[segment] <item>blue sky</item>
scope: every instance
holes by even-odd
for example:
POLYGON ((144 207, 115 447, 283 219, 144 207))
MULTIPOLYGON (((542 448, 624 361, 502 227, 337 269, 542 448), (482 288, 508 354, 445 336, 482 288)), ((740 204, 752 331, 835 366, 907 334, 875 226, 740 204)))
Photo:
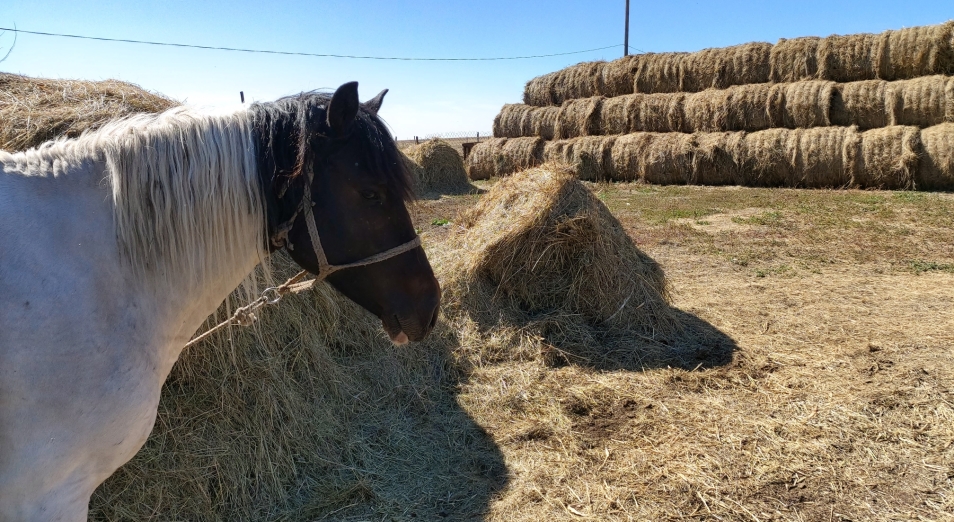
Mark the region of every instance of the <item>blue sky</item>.
MULTIPOLYGON (((157 1, 5 0, 0 3, 0 27, 104 37, 300 52, 384 56, 465 58, 549 54, 616 45, 613 49, 541 59, 480 62, 415 62, 281 56, 97 42, 22 34, 0 71, 54 78, 121 79, 196 105, 221 106, 236 104, 242 90, 248 100, 265 100, 316 88, 332 89, 347 81, 358 80, 362 97, 369 98, 385 87, 391 89, 381 113, 399 138, 436 133, 491 130, 493 117, 504 103, 520 102, 523 85, 530 78, 582 61, 618 58, 622 53, 624 0, 556 1, 487 0, 467 2, 429 0, 376 2, 367 0, 346 1, 157 1)), ((751 1, 631 0, 631 51, 691 51, 752 41, 776 42, 780 37, 858 33, 938 23, 954 18, 954 3, 950 0, 853 0, 751 1)), ((0 58, 9 49, 14 37, 9 31, 0 36, 0 58)))

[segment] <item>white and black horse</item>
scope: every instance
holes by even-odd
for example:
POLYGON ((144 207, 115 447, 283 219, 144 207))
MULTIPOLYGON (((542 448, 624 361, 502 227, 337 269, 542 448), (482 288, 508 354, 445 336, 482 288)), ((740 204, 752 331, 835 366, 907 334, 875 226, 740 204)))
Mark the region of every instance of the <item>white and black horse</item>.
POLYGON ((140 449, 153 427, 162 385, 186 342, 233 289, 273 250, 285 247, 300 266, 323 276, 342 293, 381 318, 385 330, 396 345, 424 338, 435 323, 440 291, 404 204, 411 196, 411 184, 392 137, 376 115, 385 93, 360 105, 356 82, 341 86, 333 96, 311 93, 262 104, 228 115, 205 115, 186 108, 120 120, 79 138, 48 143, 36 149, 13 154, 0 151, 0 521, 85 520, 92 491, 140 449))

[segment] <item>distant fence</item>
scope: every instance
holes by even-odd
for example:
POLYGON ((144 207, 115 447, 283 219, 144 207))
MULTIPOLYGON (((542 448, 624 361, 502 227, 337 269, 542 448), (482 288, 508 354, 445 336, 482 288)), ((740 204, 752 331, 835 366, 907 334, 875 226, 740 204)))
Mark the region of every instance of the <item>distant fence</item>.
POLYGON ((399 149, 403 149, 410 146, 432 139, 437 138, 441 139, 455 148, 465 158, 473 144, 486 140, 492 137, 492 132, 488 131, 464 131, 461 132, 434 133, 423 136, 414 136, 409 139, 403 139, 395 137, 399 149))

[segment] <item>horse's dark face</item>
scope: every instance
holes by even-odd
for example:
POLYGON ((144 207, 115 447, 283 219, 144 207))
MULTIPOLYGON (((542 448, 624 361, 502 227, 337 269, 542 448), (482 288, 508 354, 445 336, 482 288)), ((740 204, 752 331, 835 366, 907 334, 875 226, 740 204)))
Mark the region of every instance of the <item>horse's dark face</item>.
MULTIPOLYGON (((405 205, 411 193, 409 179, 393 140, 375 115, 385 92, 364 105, 358 102, 356 82, 339 88, 325 107, 311 107, 305 116, 314 120, 305 125, 312 135, 303 140, 298 160, 298 176, 305 178, 308 167, 314 172, 310 193, 313 215, 322 247, 329 263, 336 266, 356 262, 414 240, 416 233, 405 205)), ((364 266, 349 268, 332 273, 327 279, 336 289, 381 319, 385 330, 396 345, 423 339, 435 325, 440 297, 440 288, 422 248, 417 247, 388 259, 364 266)), ((288 233, 289 253, 297 263, 310 272, 319 273, 320 264, 309 234, 304 212, 300 212, 288 233)), ((289 202, 286 196, 279 204, 295 203, 294 196, 289 202)))

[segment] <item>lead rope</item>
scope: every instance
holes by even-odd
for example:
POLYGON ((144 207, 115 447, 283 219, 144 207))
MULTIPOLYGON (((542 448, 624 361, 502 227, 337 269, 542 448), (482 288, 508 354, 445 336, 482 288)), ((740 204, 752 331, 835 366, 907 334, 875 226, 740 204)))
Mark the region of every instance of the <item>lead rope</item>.
POLYGON ((240 308, 229 318, 189 341, 183 348, 188 348, 227 326, 250 326, 259 319, 255 312, 264 305, 277 305, 286 294, 301 292, 310 288, 317 282, 323 280, 336 271, 373 264, 386 260, 421 246, 421 238, 416 235, 414 239, 391 249, 355 262, 341 265, 333 265, 329 263, 323 249, 314 219, 310 191, 306 188, 302 203, 305 213, 305 219, 312 246, 319 263, 319 271, 315 278, 302 282, 308 271, 303 270, 279 286, 266 288, 256 300, 240 308))

